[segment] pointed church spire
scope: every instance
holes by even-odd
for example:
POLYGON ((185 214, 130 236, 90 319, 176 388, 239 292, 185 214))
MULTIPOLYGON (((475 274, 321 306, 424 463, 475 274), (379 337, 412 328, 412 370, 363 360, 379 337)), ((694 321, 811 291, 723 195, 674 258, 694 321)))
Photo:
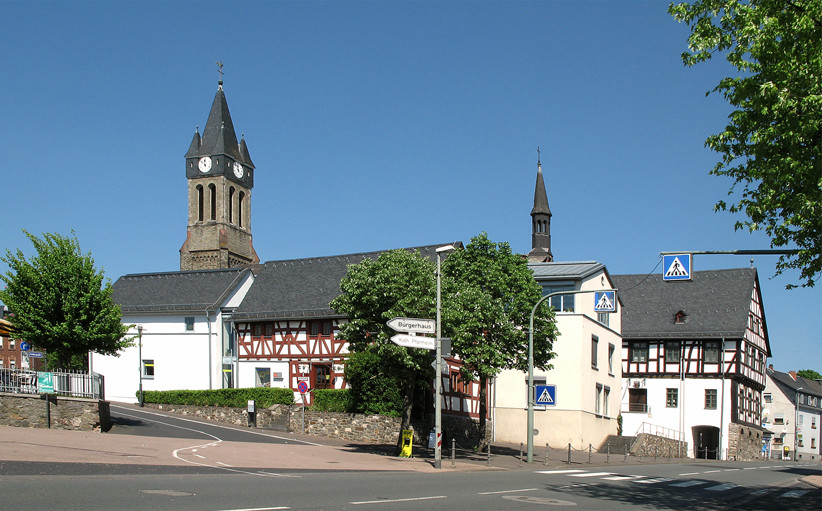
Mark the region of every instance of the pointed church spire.
POLYGON ((200 152, 201 138, 199 132, 198 127, 195 128, 195 133, 193 138, 189 149, 185 155, 185 158, 196 157, 200 156, 200 152))
POLYGON ((216 94, 202 135, 201 146, 201 154, 208 155, 224 154, 233 158, 233 159, 241 161, 241 157, 237 140, 234 128, 223 89, 220 85, 216 94))
POLYGON ((529 262, 550 262, 554 260, 551 251, 550 223, 552 215, 548 203, 541 164, 540 152, 538 147, 538 165, 533 206, 532 210, 530 214, 532 218, 532 249, 528 255, 529 262))

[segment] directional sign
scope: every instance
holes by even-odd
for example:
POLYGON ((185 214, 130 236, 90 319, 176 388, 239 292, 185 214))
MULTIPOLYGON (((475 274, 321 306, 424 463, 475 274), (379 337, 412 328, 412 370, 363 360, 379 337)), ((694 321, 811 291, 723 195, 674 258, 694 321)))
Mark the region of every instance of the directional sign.
POLYGON ((41 358, 43 357, 43 353, 41 352, 36 352, 30 351, 32 352, 28 352, 28 356, 32 358, 41 358))
POLYGON ((420 333, 428 333, 432 334, 436 332, 436 325, 435 320, 429 319, 406 318, 402 317, 397 317, 387 321, 387 326, 399 332, 420 333))
POLYGON ((431 350, 436 349, 436 340, 435 338, 403 334, 398 334, 391 337, 391 341, 400 346, 412 348, 418 348, 431 350))
POLYGON ((556 385, 535 385, 536 405, 549 406, 556 406, 556 385))
POLYGON ((601 291, 594 293, 595 304, 594 308, 595 312, 616 312, 616 300, 615 291, 601 291))
POLYGON ((20 350, 23 351, 29 351, 30 349, 30 344, 26 342, 21 342, 20 345, 20 350))
POLYGON ((54 393, 54 386, 53 373, 49 372, 37 372, 38 384, 38 391, 41 393, 54 393))
POLYGON ((692 264, 692 254, 672 254, 672 255, 663 255, 663 281, 692 280, 691 272, 692 264))

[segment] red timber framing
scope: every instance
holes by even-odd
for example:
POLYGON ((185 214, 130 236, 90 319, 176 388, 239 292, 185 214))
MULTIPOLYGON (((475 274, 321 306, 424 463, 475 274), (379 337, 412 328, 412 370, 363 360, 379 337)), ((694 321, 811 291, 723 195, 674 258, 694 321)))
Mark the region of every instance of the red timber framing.
POLYGON ((299 381, 306 381, 311 389, 318 388, 334 388, 335 381, 343 381, 344 360, 348 353, 348 343, 336 337, 339 330, 340 320, 331 319, 320 320, 293 320, 269 321, 237 324, 239 355, 241 361, 289 361, 289 387, 296 390, 299 381))
MULTIPOLYGON (((446 368, 442 374, 443 412, 449 415, 467 417, 478 419, 480 415, 480 384, 478 380, 465 383, 460 378, 460 371, 461 363, 458 359, 448 358, 442 361, 446 368)), ((486 394, 486 413, 490 414, 490 381, 486 394)))

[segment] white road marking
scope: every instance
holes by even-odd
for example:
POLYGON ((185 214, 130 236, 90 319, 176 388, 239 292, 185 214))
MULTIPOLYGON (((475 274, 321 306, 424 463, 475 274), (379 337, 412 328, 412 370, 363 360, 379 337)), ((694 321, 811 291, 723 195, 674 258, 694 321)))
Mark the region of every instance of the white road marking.
POLYGON ((647 476, 635 475, 613 475, 615 476, 608 477, 604 477, 601 479, 608 480, 616 481, 627 480, 631 480, 640 479, 645 477, 647 476))
POLYGON ((798 498, 808 493, 808 490, 792 490, 782 494, 782 497, 793 498, 798 498))
POLYGON ((448 496, 431 496, 429 497, 406 498, 398 499, 385 499, 369 501, 361 501, 349 502, 353 505, 374 504, 393 503, 400 502, 404 502, 419 501, 437 499, 444 499, 448 496))
POLYGON ((608 472, 593 472, 591 473, 585 473, 571 474, 568 476, 572 477, 583 478, 592 477, 596 477, 614 475, 614 473, 608 472))
POLYGON ((708 471, 702 472, 706 474, 711 473, 721 472, 723 470, 712 470, 708 471))
POLYGON ((535 473, 544 474, 563 474, 578 473, 583 472, 583 470, 575 469, 565 469, 561 470, 540 471, 536 471, 535 473))
POLYGON ((706 488, 706 490, 711 491, 723 491, 737 487, 737 485, 729 483, 724 483, 726 484, 722 484, 715 486, 706 488))
POLYGON ((676 487, 687 487, 705 484, 709 483, 707 481, 693 480, 687 480, 689 481, 685 481, 678 483, 671 484, 671 486, 676 487))
POLYGON ((482 492, 478 493, 478 495, 490 495, 495 494, 512 493, 519 492, 536 491, 539 489, 535 488, 527 488, 527 489, 505 490, 500 491, 482 492))
POLYGON ((665 482, 673 480, 672 478, 668 478, 660 477, 662 478, 640 479, 639 479, 634 482, 638 483, 647 484, 652 484, 665 482))
POLYGON ((697 475, 700 473, 698 472, 694 472, 690 473, 684 473, 678 475, 680 476, 684 476, 697 475))
POLYGON ((736 468, 734 469, 725 469, 724 472, 738 471, 741 469, 736 468))
POLYGON ((227 467, 231 467, 232 466, 225 463, 218 461, 216 463, 223 466, 227 467))
POLYGON ((747 467, 743 468, 743 470, 755 470, 758 468, 756 467, 747 467))
POLYGON ((291 508, 287 507, 267 507, 265 508, 240 508, 228 510, 220 510, 223 511, 266 511, 287 510, 291 508))

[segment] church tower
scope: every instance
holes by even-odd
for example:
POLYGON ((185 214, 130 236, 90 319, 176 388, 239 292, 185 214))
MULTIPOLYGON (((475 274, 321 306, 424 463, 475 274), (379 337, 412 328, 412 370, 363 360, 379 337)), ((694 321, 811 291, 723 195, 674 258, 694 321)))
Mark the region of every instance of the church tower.
POLYGON ((180 250, 180 270, 220 269, 259 262, 259 258, 253 248, 250 217, 251 211, 251 192, 255 168, 243 138, 238 142, 223 90, 221 79, 202 136, 197 129, 185 157, 188 186, 188 216, 187 237, 180 250))
POLYGON ((553 257, 551 250, 550 224, 552 214, 549 207, 547 197, 541 166, 541 162, 538 156, 538 166, 533 207, 530 214, 532 218, 532 248, 528 255, 528 262, 553 262, 553 257))

